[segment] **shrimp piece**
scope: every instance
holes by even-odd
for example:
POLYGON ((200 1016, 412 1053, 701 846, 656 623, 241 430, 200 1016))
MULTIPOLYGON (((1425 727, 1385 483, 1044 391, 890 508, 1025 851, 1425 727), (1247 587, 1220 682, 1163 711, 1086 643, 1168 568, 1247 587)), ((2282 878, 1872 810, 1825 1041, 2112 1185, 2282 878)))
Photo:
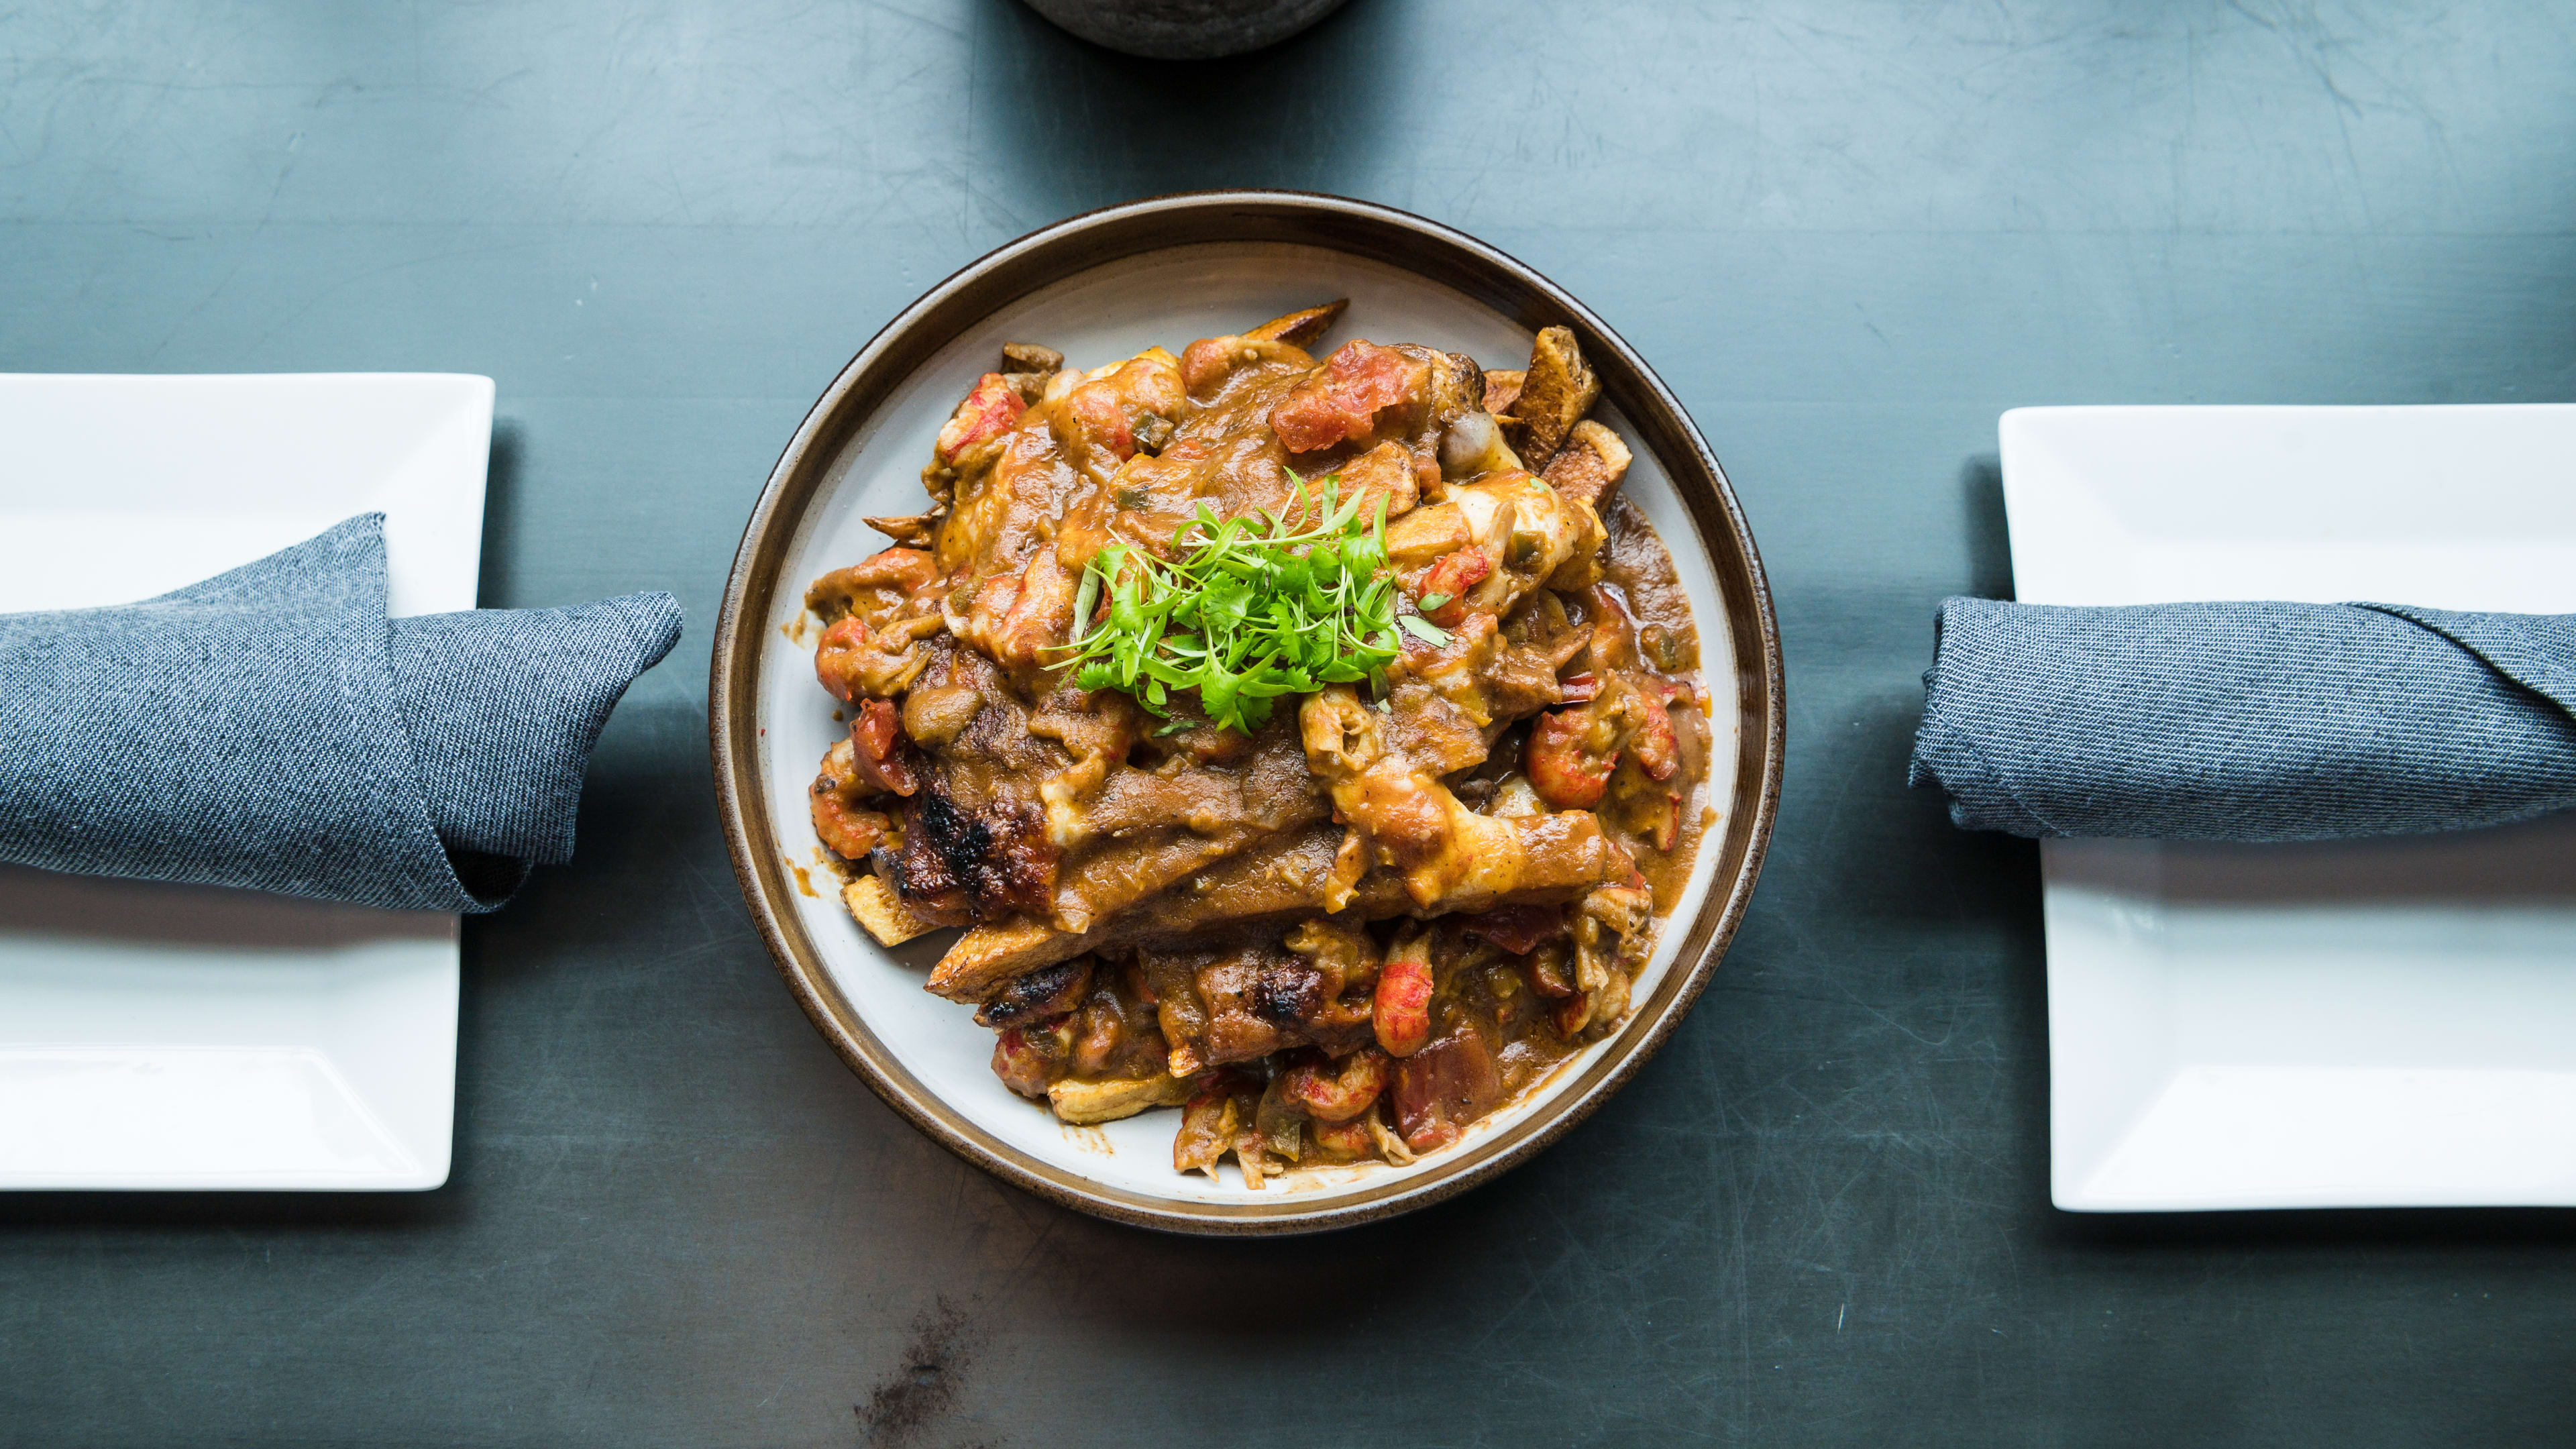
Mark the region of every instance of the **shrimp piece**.
POLYGON ((1582 705, 1545 714, 1532 727, 1523 765, 1537 794, 1554 806, 1566 809, 1597 807, 1624 751, 1633 750, 1639 767, 1658 782, 1671 778, 1680 766, 1679 747, 1666 705, 1674 688, 1657 680, 1640 685, 1615 675, 1610 686, 1582 705))
POLYGON ((1017 423, 1028 405, 1017 388, 999 373, 984 373, 941 430, 935 447, 939 463, 953 465, 971 448, 1002 435, 1017 423))
POLYGON ((1550 805, 1560 809, 1588 809, 1600 803, 1619 757, 1615 723, 1587 705, 1541 714, 1532 727, 1524 754, 1523 767, 1535 792, 1550 805))
POLYGON ((1281 1078, 1283 1096, 1319 1124, 1348 1122, 1368 1110, 1388 1084, 1392 1065, 1382 1051, 1364 1048, 1348 1057, 1334 1071, 1326 1061, 1308 1060, 1290 1068, 1281 1078))
POLYGON ((816 675, 823 688, 835 698, 849 703, 861 689, 862 656, 868 652, 871 635, 863 621, 854 615, 843 617, 828 628, 819 642, 815 658, 816 675))
POLYGON ((1406 1057, 1421 1049, 1429 1036, 1429 1007, 1433 986, 1428 933, 1417 931, 1395 945, 1382 965, 1374 997, 1374 1026, 1379 1047, 1392 1057, 1406 1057))
POLYGON ((860 802, 867 792, 856 776, 853 743, 846 739, 835 743, 822 760, 820 770, 810 790, 809 809, 819 839, 844 859, 863 859, 887 838, 892 825, 886 814, 860 808, 860 802))
POLYGON ((918 548, 895 546, 881 551, 862 562, 821 576, 807 589, 806 606, 829 623, 872 606, 889 607, 914 594, 937 577, 937 566, 931 554, 918 548))
POLYGON ((1315 1121, 1309 1124, 1308 1135, 1311 1148, 1317 1157, 1328 1162, 1356 1162, 1377 1156, 1370 1116, 1356 1116, 1350 1120, 1338 1122, 1315 1121))
POLYGON ((1667 707, 1677 688, 1661 681, 1648 681, 1629 690, 1620 705, 1627 746, 1650 777, 1659 782, 1669 780, 1681 766, 1679 747, 1667 707))

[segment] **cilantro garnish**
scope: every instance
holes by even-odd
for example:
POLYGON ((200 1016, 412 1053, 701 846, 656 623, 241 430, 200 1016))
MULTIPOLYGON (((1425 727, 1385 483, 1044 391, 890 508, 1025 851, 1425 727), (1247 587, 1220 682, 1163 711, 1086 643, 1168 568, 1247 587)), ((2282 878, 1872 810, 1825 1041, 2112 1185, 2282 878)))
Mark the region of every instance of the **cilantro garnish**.
MULTIPOLYGON (((1212 724, 1250 732, 1269 720, 1276 698, 1313 693, 1334 683, 1379 682, 1400 649, 1398 629, 1431 643, 1446 643, 1447 634, 1411 613, 1398 618, 1396 585, 1386 570, 1384 496, 1369 519, 1358 516, 1362 500, 1338 501, 1338 474, 1319 480, 1320 503, 1292 471, 1295 490, 1288 507, 1244 518, 1220 519, 1207 502, 1173 535, 1170 562, 1124 544, 1110 544, 1092 559, 1079 582, 1074 612, 1078 632, 1059 664, 1074 667, 1077 687, 1119 689, 1162 718, 1173 692, 1197 690, 1201 711, 1212 724), (1322 521, 1300 530, 1310 515, 1322 521)), ((1159 734, 1190 727, 1177 719, 1159 734)))

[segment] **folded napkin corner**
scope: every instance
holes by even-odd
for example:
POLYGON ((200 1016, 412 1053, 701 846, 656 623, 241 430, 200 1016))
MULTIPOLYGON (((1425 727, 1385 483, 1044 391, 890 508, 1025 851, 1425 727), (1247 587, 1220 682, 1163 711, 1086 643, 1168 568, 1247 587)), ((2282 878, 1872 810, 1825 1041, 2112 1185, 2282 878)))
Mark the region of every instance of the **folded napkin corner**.
POLYGON ((2576 616, 2464 613, 2385 604, 2199 603, 2090 608, 1954 598, 1943 601, 1908 781, 1943 788, 1958 826, 2031 836, 2278 841, 2435 832, 2509 823, 2576 806, 2576 616))
POLYGON ((534 865, 569 860, 581 785, 597 737, 628 686, 676 645, 682 612, 668 593, 636 594, 576 608, 477 611, 387 619, 382 514, 364 514, 266 558, 150 600, 109 608, 0 615, 0 684, 12 702, 0 715, 0 861, 75 873, 248 888, 397 909, 482 912, 506 902, 534 865))

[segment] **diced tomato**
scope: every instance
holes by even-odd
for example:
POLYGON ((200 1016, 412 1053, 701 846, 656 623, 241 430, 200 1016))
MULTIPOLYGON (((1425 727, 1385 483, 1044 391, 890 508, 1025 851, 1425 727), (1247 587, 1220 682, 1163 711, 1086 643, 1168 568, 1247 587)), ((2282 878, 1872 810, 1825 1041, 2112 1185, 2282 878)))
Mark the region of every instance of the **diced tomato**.
POLYGON ((1051 1021, 1014 1026, 999 1034, 991 1065, 994 1072, 1014 1093, 1033 1098, 1043 1098, 1052 1082, 1063 1074, 1071 1027, 1069 1016, 1051 1021))
POLYGON ((1492 561, 1482 548, 1471 545, 1441 556, 1424 575, 1420 598, 1441 598, 1440 604, 1424 610, 1425 616, 1433 623, 1446 628, 1460 623, 1467 611, 1466 593, 1492 572, 1492 561))
POLYGON ((858 778, 882 791, 908 797, 916 792, 919 784, 900 754, 899 712, 891 700, 871 699, 864 701, 851 725, 854 772, 858 778))
POLYGON ((1270 424, 1290 453, 1311 452, 1348 441, 1373 438, 1376 414, 1416 394, 1428 378, 1428 364, 1398 351, 1355 339, 1328 357, 1321 374, 1300 385, 1271 410, 1270 424))

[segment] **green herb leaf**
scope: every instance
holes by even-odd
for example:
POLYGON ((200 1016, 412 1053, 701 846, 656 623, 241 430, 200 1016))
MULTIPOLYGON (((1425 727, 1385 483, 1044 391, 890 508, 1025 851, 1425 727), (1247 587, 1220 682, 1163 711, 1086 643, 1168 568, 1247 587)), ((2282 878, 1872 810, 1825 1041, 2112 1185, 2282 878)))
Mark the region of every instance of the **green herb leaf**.
MULTIPOLYGON (((1160 716, 1174 691, 1196 690, 1203 713, 1216 726, 1252 731, 1272 717, 1275 699, 1310 693, 1330 683, 1370 682, 1373 693, 1383 694, 1385 669, 1398 655, 1400 640, 1394 585, 1386 574, 1384 497, 1364 520, 1359 499, 1341 500, 1338 473, 1311 483, 1291 471, 1292 493, 1280 509, 1248 518, 1221 519, 1205 501, 1171 539, 1171 562, 1120 543, 1104 548, 1087 566, 1077 589, 1074 640, 1059 651, 1081 689, 1119 688, 1160 716), (1103 597, 1108 609, 1096 624, 1091 619, 1103 597)), ((1448 634, 1408 615, 1402 629, 1437 645, 1448 634)))
POLYGON ((1448 633, 1418 615, 1404 615, 1399 622, 1404 631, 1425 643, 1435 647, 1447 645, 1451 637, 1448 633))

